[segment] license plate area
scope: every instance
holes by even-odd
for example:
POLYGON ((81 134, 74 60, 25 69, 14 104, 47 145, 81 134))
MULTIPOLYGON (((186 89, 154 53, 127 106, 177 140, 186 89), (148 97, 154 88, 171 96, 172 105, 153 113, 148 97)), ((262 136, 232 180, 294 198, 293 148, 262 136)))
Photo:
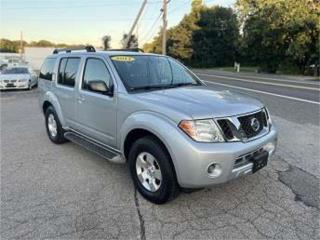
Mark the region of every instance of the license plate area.
POLYGON ((253 164, 252 173, 254 173, 266 166, 268 162, 269 153, 266 151, 262 151, 258 153, 257 153, 252 157, 251 161, 253 164))
POLYGON ((12 87, 16 86, 12 83, 8 83, 7 85, 6 83, 6 87, 12 87))

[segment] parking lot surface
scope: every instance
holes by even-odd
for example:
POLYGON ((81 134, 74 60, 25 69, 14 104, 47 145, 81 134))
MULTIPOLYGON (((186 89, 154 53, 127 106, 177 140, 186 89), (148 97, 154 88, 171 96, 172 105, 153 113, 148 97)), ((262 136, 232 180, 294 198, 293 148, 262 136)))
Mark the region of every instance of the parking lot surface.
MULTIPOLYGON (((155 205, 146 201, 135 191, 126 166, 113 164, 86 150, 70 142, 62 145, 55 145, 50 142, 44 129, 44 119, 38 106, 37 90, 1 92, 1 239, 224 239, 319 239, 319 105, 250 92, 245 92, 263 100, 270 109, 275 123, 279 130, 279 146, 275 155, 267 167, 256 173, 231 182, 188 194, 183 193, 175 200, 164 205, 155 205)), ((208 84, 208 87, 220 90, 227 87, 208 84)), ((214 81, 208 75, 206 81, 214 81)), ((311 98, 315 101, 313 92, 311 98)))

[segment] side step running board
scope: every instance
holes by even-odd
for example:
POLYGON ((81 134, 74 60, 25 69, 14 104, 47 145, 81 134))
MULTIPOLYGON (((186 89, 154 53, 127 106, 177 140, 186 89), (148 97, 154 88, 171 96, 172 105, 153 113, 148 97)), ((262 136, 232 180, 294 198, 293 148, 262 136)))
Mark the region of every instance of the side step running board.
POLYGON ((120 154, 113 151, 104 146, 76 133, 68 131, 64 133, 64 137, 69 140, 87 149, 87 150, 91 151, 104 158, 114 163, 125 163, 125 161, 120 154))

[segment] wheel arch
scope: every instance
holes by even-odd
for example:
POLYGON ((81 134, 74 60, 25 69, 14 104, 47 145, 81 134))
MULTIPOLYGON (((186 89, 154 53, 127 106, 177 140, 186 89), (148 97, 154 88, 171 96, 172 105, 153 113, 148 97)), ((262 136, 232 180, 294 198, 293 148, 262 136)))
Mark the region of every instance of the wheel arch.
POLYGON ((123 153, 126 160, 127 161, 130 150, 135 141, 144 137, 150 136, 151 137, 155 140, 156 140, 159 145, 166 151, 169 157, 169 161, 174 173, 176 179, 177 181, 177 177, 175 165, 172 158, 172 155, 169 150, 164 141, 156 134, 151 130, 150 129, 140 128, 135 128, 130 130, 126 136, 123 145, 123 153))
POLYGON ((46 110, 49 106, 52 106, 57 114, 60 122, 63 128, 66 127, 65 123, 65 119, 64 119, 61 107, 57 98, 52 92, 47 92, 44 96, 42 102, 42 107, 41 105, 44 115, 46 110))
POLYGON ((45 100, 42 106, 43 113, 45 114, 47 109, 48 109, 49 106, 51 106, 53 105, 49 102, 51 101, 45 100))

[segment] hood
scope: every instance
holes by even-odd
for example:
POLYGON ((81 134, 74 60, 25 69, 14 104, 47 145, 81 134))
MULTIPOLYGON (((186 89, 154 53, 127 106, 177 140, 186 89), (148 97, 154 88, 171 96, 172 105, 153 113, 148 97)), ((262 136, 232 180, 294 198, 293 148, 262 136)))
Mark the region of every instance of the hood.
POLYGON ((138 94, 136 96, 143 101, 162 108, 169 108, 178 112, 182 112, 185 114, 190 116, 195 119, 232 116, 256 111, 264 106, 260 101, 246 95, 233 92, 226 90, 220 91, 208 89, 207 87, 183 87, 179 88, 169 89, 138 94))
POLYGON ((15 80, 26 79, 30 79, 31 75, 30 77, 30 74, 0 74, 0 80, 15 80))

